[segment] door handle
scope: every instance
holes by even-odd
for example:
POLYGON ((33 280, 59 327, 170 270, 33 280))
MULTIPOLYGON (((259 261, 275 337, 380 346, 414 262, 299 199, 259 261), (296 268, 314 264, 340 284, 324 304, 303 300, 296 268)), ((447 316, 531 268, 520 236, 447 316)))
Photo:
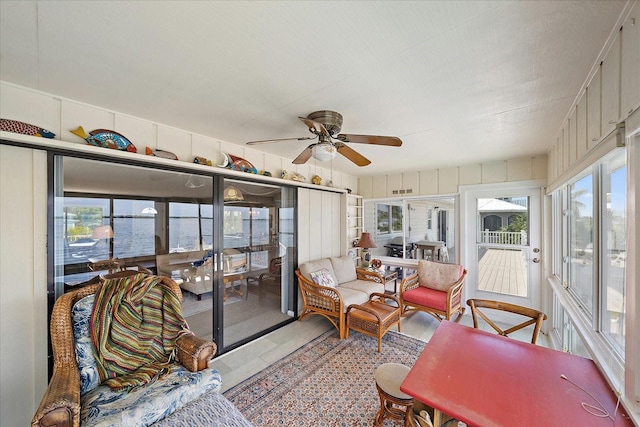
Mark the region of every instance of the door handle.
POLYGON ((539 263, 540 261, 541 260, 537 258, 533 258, 532 262, 533 261, 535 263, 539 263))

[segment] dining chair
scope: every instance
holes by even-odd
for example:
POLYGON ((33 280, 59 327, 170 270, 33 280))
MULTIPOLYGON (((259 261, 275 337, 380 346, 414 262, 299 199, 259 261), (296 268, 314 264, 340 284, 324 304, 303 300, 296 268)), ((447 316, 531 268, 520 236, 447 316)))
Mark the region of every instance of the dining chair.
POLYGON ((113 273, 117 271, 125 270, 125 265, 124 260, 117 258, 109 258, 111 259, 97 260, 90 260, 88 264, 88 268, 93 272, 106 271, 109 273, 113 273))
POLYGON ((494 300, 476 299, 468 299, 467 304, 471 309, 474 328, 478 329, 478 317, 482 318, 489 325, 500 335, 505 336, 531 325, 535 325, 533 330, 531 343, 536 344, 541 328, 543 321, 547 318, 546 314, 538 310, 514 304, 494 300), (504 330, 487 316, 487 309, 517 314, 529 318, 509 328, 504 330))

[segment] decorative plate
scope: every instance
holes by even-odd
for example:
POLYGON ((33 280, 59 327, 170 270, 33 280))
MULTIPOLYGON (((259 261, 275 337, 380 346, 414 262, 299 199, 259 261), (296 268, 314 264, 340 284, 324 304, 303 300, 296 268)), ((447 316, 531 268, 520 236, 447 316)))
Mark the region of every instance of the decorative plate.
POLYGON ((372 267, 373 267, 376 269, 378 269, 382 267, 382 261, 379 259, 372 259, 371 262, 372 267))

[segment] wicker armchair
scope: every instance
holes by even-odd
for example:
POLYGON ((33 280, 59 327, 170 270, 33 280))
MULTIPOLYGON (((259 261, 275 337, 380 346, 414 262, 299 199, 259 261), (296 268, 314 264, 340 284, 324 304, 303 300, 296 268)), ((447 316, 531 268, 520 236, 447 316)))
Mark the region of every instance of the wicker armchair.
POLYGON ((440 321, 444 319, 451 320, 452 316, 457 313, 456 322, 460 319, 465 309, 463 305, 463 288, 467 270, 458 265, 452 264, 445 264, 421 259, 418 264, 418 272, 403 279, 400 288, 400 298, 403 316, 411 310, 419 310, 432 315, 440 321), (449 275, 456 276, 448 279, 441 277, 431 281, 423 279, 429 271, 438 270, 449 270, 449 275), (420 276, 424 277, 421 282, 420 276))
MULTIPOLYGON (((80 377, 74 345, 74 339, 71 312, 75 303, 87 296, 96 293, 102 283, 97 283, 74 290, 61 296, 55 303, 51 317, 50 330, 54 361, 53 374, 47 389, 37 410, 32 421, 32 426, 72 426, 76 427, 80 425, 81 398, 80 393, 80 377)), ((176 344, 178 362, 193 373, 207 368, 209 360, 213 358, 217 348, 215 343, 204 340, 193 335, 189 335, 179 338, 176 344)), ((169 278, 164 278, 170 285, 173 292, 182 300, 182 296, 179 286, 169 278)), ((137 271, 118 272, 118 275, 137 274, 137 271)))
MULTIPOLYGON (((350 301, 345 305, 345 299, 337 288, 328 287, 319 285, 309 280, 297 269, 295 272, 298 279, 299 288, 302 296, 304 306, 298 320, 302 320, 306 317, 315 314, 320 315, 329 320, 334 327, 339 331, 339 335, 342 340, 346 335, 346 308, 354 301, 350 301)), ((384 285, 384 278, 378 273, 357 269, 356 268, 357 280, 373 281, 384 285)), ((364 293, 364 300, 355 302, 359 304, 368 300, 368 295, 364 293)))

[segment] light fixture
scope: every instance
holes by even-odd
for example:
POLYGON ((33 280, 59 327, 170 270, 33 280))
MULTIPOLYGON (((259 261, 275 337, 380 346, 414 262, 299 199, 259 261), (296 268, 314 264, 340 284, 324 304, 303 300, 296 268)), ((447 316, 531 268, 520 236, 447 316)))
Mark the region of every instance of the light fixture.
POLYGON ((356 246, 362 248, 362 268, 368 268, 371 257, 369 250, 371 248, 377 248, 376 244, 368 232, 363 232, 356 246))
POLYGON ((312 147, 312 156, 317 160, 322 162, 327 161, 334 159, 337 153, 337 149, 332 143, 328 142, 320 142, 312 147))
POLYGON ((146 207, 140 212, 143 214, 154 214, 154 215, 158 213, 156 209, 152 207, 146 207))
POLYGON ((205 182, 203 178, 199 176, 195 175, 190 175, 188 179, 185 184, 186 187, 191 188, 193 189, 198 188, 205 186, 205 182))
POLYGON ((224 200, 225 202, 234 201, 243 201, 244 197, 240 189, 232 185, 231 185, 224 187, 224 200))

